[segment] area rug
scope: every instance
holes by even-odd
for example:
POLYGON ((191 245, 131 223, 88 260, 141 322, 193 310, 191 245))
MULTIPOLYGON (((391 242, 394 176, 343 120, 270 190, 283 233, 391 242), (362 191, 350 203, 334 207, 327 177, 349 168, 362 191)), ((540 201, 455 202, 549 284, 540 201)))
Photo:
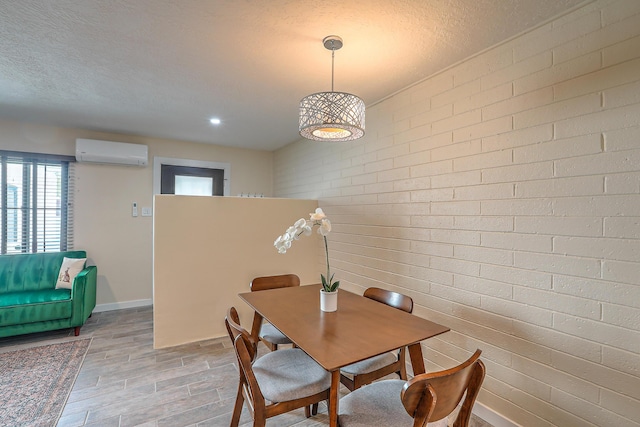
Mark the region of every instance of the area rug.
POLYGON ((90 344, 91 338, 72 341, 0 353, 0 422, 0 426, 48 427, 56 425, 79 371, 90 344))

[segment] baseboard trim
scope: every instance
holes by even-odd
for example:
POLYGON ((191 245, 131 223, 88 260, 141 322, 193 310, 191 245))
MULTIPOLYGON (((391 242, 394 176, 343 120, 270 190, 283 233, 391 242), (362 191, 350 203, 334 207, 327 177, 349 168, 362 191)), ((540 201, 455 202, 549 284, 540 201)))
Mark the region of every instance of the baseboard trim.
POLYGON ((494 427, 521 427, 520 425, 512 421, 484 405, 476 401, 473 408, 472 412, 477 416, 490 424, 494 427))
POLYGON ((142 300, 137 300, 122 302, 102 304, 97 305, 92 312, 100 312, 140 307, 151 306, 153 303, 152 299, 144 299, 142 300))

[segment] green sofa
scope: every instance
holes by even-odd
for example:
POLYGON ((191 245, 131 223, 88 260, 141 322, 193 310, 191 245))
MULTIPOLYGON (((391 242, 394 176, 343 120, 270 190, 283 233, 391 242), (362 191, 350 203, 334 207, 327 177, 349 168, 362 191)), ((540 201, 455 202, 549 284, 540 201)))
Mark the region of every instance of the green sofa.
POLYGON ((0 255, 0 337, 67 328, 75 328, 75 336, 79 335, 80 328, 91 314, 96 304, 96 290, 97 270, 95 266, 86 267, 74 278, 71 289, 56 289, 56 283, 64 257, 71 258, 86 258, 86 251, 58 252, 5 255, 0 255))

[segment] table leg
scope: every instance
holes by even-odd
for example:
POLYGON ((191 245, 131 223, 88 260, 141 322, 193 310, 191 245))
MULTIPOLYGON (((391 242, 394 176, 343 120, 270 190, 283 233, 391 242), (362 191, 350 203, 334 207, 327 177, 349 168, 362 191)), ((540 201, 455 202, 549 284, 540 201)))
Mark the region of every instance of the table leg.
POLYGON ((420 342, 409 345, 408 347, 414 376, 416 375, 425 373, 425 369, 423 356, 420 342))
POLYGON ((340 376, 340 370, 338 369, 331 372, 331 383, 329 400, 328 411, 329 419, 329 423, 330 427, 338 427, 338 402, 339 398, 340 376))

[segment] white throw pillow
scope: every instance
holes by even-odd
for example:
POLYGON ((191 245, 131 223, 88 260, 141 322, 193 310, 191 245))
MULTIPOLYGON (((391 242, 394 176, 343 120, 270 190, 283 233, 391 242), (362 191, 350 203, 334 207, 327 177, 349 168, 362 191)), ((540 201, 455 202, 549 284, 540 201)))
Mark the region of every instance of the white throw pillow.
POLYGON ((59 271, 58 278, 55 289, 72 289, 73 282, 78 273, 84 269, 86 258, 70 258, 64 257, 61 267, 59 271))

